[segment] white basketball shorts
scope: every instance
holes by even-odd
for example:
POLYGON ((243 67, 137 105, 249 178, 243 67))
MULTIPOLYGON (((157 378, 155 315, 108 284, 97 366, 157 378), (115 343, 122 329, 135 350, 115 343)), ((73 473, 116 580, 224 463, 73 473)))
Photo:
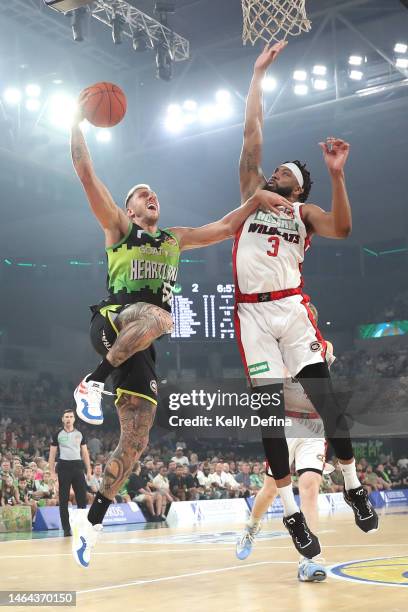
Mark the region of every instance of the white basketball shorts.
POLYGON ((243 361, 252 385, 257 386, 272 384, 289 376, 294 377, 307 365, 325 361, 326 343, 316 325, 313 316, 302 295, 295 295, 281 299, 262 303, 237 303, 235 318, 237 337, 243 361))
MULTIPOLYGON (((287 441, 289 453, 289 464, 291 467, 294 462, 296 472, 307 470, 314 470, 322 473, 325 463, 325 458, 327 446, 325 437, 315 437, 319 435, 324 436, 323 424, 321 419, 302 419, 292 418, 292 427, 285 427, 285 432, 287 436, 287 441), (297 437, 288 437, 294 435, 297 437)), ((267 465, 267 475, 273 476, 271 469, 267 465)))

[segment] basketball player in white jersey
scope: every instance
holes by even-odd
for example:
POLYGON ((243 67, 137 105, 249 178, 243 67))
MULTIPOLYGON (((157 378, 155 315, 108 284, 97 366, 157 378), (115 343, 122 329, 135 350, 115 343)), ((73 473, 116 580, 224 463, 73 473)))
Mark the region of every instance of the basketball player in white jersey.
MULTIPOLYGON (((262 392, 272 395, 281 390, 280 384, 288 373, 299 380, 323 421, 326 438, 331 444, 340 463, 345 483, 344 498, 354 512, 356 524, 365 532, 377 530, 378 518, 357 476, 348 426, 334 395, 326 362, 326 344, 317 327, 308 305, 309 298, 303 294, 302 263, 313 234, 328 238, 343 239, 350 235, 352 225, 351 212, 345 181, 344 168, 349 152, 349 144, 340 139, 330 138, 320 144, 332 184, 332 205, 330 213, 313 204, 305 204, 312 184, 306 166, 297 161, 278 164, 270 179, 266 179, 261 168, 263 135, 262 83, 268 67, 285 47, 285 41, 264 49, 256 61, 247 100, 243 147, 240 160, 240 189, 243 203, 258 187, 280 194, 293 204, 293 210, 282 209, 279 214, 265 214, 259 210, 249 216, 236 235, 233 253, 236 305, 235 318, 238 342, 246 371, 252 387, 262 387, 262 392)), ((305 557, 312 558, 320 553, 319 540, 310 530, 294 499, 289 467, 289 456, 284 427, 278 426, 261 431, 265 453, 274 476, 284 509, 284 522, 298 551, 305 557)), ((285 423, 283 402, 273 412, 277 423, 285 423)))
MULTIPOLYGON (((286 432, 288 436, 287 440, 289 452, 289 464, 294 463, 299 479, 298 481, 301 507, 307 522, 313 532, 317 529, 318 515, 318 498, 322 475, 325 463, 326 445, 323 423, 304 391, 302 386, 295 380, 287 378, 284 384, 285 415, 291 419, 292 427, 286 432)), ((270 468, 267 463, 266 475, 263 487, 256 496, 250 517, 242 535, 237 542, 236 549, 237 559, 244 560, 251 554, 254 540, 260 529, 263 515, 272 504, 277 494, 277 487, 270 468)), ((298 580, 303 581, 323 581, 326 577, 326 570, 318 559, 311 559, 301 556, 298 567, 298 580)), ((335 359, 331 343, 327 342, 326 360, 329 368, 335 359)), ((318 317, 317 310, 311 303, 309 307, 317 323, 318 317)))

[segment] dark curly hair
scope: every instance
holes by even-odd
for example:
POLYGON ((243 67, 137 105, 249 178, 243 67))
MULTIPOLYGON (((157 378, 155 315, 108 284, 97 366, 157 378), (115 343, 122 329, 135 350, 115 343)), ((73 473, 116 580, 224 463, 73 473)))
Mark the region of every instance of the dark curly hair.
POLYGON ((308 199, 311 189, 313 182, 310 177, 310 172, 306 168, 306 164, 302 164, 299 160, 295 160, 291 162, 283 162, 286 163, 293 163, 297 165, 301 172, 304 180, 303 191, 299 196, 299 201, 304 202, 308 199))

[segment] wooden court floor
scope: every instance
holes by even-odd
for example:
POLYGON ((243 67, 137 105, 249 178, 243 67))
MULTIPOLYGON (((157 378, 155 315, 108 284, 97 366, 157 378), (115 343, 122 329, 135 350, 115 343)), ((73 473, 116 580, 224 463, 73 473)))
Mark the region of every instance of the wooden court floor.
MULTIPOLYGON (((128 531, 111 530, 103 533, 94 551, 91 568, 83 570, 75 565, 70 552, 70 539, 58 537, 0 542, 0 590, 77 590, 77 610, 104 612, 120 610, 143 611, 198 612, 211 610, 217 612, 325 612, 329 609, 339 612, 408 612, 408 509, 399 508, 381 514, 380 530, 374 534, 365 535, 357 529, 348 514, 322 518, 320 522, 320 538, 326 563, 332 570, 324 583, 299 583, 296 577, 297 556, 279 518, 266 522, 252 554, 244 563, 235 559, 235 541, 240 525, 220 524, 187 529, 160 527, 156 529, 128 531)), ((37 608, 47 610, 62 610, 57 607, 37 608)), ((27 607, 12 607, 17 610, 27 610, 27 607)))

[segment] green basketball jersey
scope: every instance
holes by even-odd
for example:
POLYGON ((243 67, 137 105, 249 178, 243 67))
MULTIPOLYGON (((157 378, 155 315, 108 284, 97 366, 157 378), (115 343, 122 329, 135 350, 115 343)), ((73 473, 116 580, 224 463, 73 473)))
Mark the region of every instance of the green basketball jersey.
POLYGON ((168 230, 159 229, 155 234, 150 234, 139 226, 131 222, 128 232, 119 243, 106 248, 108 268, 107 285, 109 296, 105 303, 124 305, 137 302, 145 302, 157 305, 168 311, 171 311, 171 301, 173 288, 176 281, 178 271, 180 252, 179 244, 175 236, 168 230))

